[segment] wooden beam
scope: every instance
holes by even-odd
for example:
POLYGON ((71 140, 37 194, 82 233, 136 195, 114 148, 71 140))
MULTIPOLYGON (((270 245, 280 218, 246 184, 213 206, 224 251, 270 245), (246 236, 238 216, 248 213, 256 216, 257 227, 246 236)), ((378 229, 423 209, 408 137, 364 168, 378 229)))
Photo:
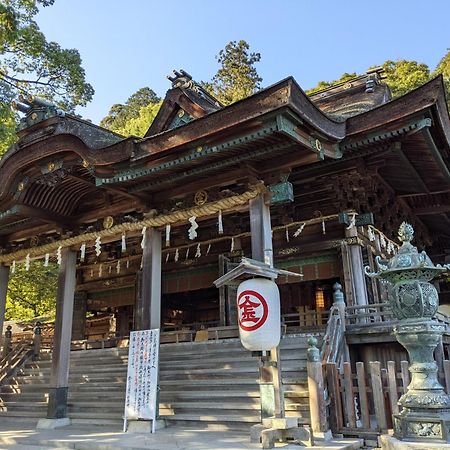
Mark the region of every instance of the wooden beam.
POLYGON ((143 207, 145 205, 145 201, 142 197, 142 195, 135 194, 131 194, 128 192, 116 187, 114 187, 108 184, 103 185, 99 187, 96 185, 94 181, 90 181, 82 177, 73 174, 69 174, 68 177, 72 179, 76 180, 90 186, 95 189, 98 189, 117 194, 135 201, 142 203, 143 207))
POLYGON ((38 208, 33 206, 20 204, 19 207, 19 214, 22 214, 26 216, 36 218, 43 221, 47 223, 54 224, 60 227, 71 228, 73 224, 70 221, 69 217, 62 216, 51 211, 38 208))
POLYGON ((413 209, 415 215, 419 216, 428 215, 433 215, 450 213, 450 204, 445 204, 447 205, 436 205, 424 207, 416 208, 413 209))
POLYGON ((422 191, 429 193, 429 189, 420 175, 416 169, 411 162, 404 153, 400 142, 395 142, 392 147, 393 152, 397 155, 412 174, 416 181, 422 191))

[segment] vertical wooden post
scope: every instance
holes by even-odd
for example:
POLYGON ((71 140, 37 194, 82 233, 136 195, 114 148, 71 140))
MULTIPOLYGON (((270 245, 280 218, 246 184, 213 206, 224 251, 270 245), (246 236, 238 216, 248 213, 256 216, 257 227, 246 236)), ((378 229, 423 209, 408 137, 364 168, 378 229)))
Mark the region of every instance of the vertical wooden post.
POLYGON ((160 328, 161 318, 161 233, 157 230, 153 228, 148 228, 145 232, 145 246, 143 250, 141 293, 136 313, 137 315, 137 330, 144 330, 156 328, 160 328))
POLYGON ((381 376, 381 369, 380 362, 376 361, 372 361, 370 364, 371 384, 373 396, 375 413, 378 425, 378 429, 381 431, 387 430, 386 412, 384 395, 383 384, 381 376))
POLYGON ((4 359, 11 351, 12 349, 12 329, 11 325, 8 325, 5 332, 3 344, 3 353, 2 355, 4 359))
POLYGON ((34 360, 38 359, 40 353, 42 342, 42 331, 41 322, 37 321, 35 325, 34 331, 33 346, 33 358, 34 360))
POLYGON ((332 430, 337 433, 342 432, 343 425, 342 410, 342 404, 338 371, 337 368, 336 363, 327 363, 327 374, 328 388, 330 392, 331 404, 331 412, 330 416, 331 420, 332 430))
POLYGON ((58 276, 58 283, 56 301, 56 313, 52 359, 52 364, 47 413, 47 419, 63 419, 67 417, 67 408, 69 365, 71 342, 73 311, 73 305, 76 282, 76 252, 66 248, 62 250, 62 260, 58 276))
MULTIPOLYGON (((255 198, 250 200, 249 204, 252 253, 252 258, 273 266, 272 229, 271 231, 270 208, 270 204, 266 202, 265 194, 260 194, 255 198)), ((283 390, 278 388, 277 383, 274 384, 274 379, 281 380, 281 361, 279 359, 273 367, 270 380, 262 362, 260 365, 260 378, 261 418, 266 418, 271 416, 270 412, 277 412, 277 405, 283 404, 283 412, 284 410, 284 397, 283 390)))
MULTIPOLYGON (((219 287, 219 322, 220 326, 227 326, 226 301, 226 286, 224 285, 219 287)), ((219 265, 219 276, 223 276, 225 273, 225 258, 223 254, 220 254, 218 259, 219 265)))
POLYGON ((351 367, 349 362, 344 362, 343 365, 344 385, 344 389, 345 407, 347 419, 348 426, 352 428, 356 428, 356 415, 354 399, 353 390, 353 383, 352 378, 351 367))
POLYGON ((5 313, 6 300, 9 280, 10 271, 8 266, 0 265, 0 347, 3 339, 3 329, 5 313))
POLYGON ((393 361, 387 361, 388 372, 389 394, 389 396, 392 414, 399 414, 398 401, 397 380, 395 362, 393 361))
POLYGON ((366 376, 363 362, 357 362, 356 364, 357 378, 358 390, 360 410, 363 426, 366 430, 370 429, 370 423, 369 406, 367 394, 366 376))
POLYGON ((317 347, 317 339, 311 336, 308 340, 309 347, 307 351, 307 365, 308 387, 310 412, 311 428, 315 437, 324 437, 324 433, 327 433, 329 429, 327 421, 327 414, 324 393, 324 382, 322 364, 320 357, 320 351, 317 347))
POLYGON ((273 266, 273 258, 272 235, 270 213, 270 205, 266 201, 264 194, 259 194, 258 196, 250 200, 249 204, 250 210, 250 224, 251 234, 252 258, 273 266))
POLYGON ((350 229, 346 229, 345 232, 347 238, 351 238, 351 242, 348 247, 351 279, 354 301, 355 305, 366 305, 369 303, 365 276, 364 273, 364 267, 361 247, 358 242, 358 234, 357 227, 355 226, 350 229))

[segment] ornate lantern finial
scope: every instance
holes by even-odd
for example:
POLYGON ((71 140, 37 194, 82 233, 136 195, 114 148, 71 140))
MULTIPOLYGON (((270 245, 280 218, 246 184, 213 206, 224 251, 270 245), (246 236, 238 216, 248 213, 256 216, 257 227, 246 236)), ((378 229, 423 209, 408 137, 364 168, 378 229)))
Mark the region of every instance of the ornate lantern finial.
POLYGON ((408 222, 404 222, 400 225, 398 233, 398 237, 401 242, 405 242, 409 243, 413 240, 414 234, 414 230, 411 224, 407 223, 408 222))

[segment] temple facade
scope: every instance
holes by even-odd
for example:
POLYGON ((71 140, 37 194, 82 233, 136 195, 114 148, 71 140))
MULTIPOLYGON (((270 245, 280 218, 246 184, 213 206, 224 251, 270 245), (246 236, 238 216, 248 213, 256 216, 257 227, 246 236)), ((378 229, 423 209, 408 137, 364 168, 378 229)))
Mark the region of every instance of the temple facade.
MULTIPOLYGON (((161 328, 161 344, 206 345, 210 340, 231 342, 237 338, 236 288, 232 286, 215 287, 213 283, 247 256, 300 275, 279 277, 283 336, 289 337, 312 333, 324 338, 330 323, 330 311, 338 293, 345 297, 346 317, 345 343, 338 352, 351 361, 403 360, 406 354, 391 335, 392 321, 386 302, 386 285, 364 275, 364 265, 372 266, 376 256, 391 257, 399 247, 396 232, 404 220, 414 226, 417 246, 426 250, 435 263, 450 263, 450 125, 442 78, 437 78, 400 98, 392 99, 381 72, 376 70, 309 96, 290 77, 229 106, 223 106, 183 71, 175 72, 160 111, 143 138, 125 138, 37 99, 20 98, 16 106, 23 114, 16 142, 0 161, 0 320, 3 324, 8 278, 18 265, 29 265, 32 260, 59 264, 56 323, 49 335, 53 349, 48 371, 48 404, 38 413, 51 419, 70 416, 70 349, 126 346, 130 331, 161 328)), ((440 304, 450 304, 448 284, 441 279, 440 304)), ((4 397, 5 413, 15 414, 4 397)), ((446 335, 440 352, 446 356, 446 335)))

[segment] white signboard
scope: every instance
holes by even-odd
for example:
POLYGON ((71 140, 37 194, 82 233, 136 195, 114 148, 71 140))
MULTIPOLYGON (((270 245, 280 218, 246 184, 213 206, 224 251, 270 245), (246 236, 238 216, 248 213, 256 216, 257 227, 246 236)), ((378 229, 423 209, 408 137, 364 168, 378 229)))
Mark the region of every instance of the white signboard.
POLYGON ((129 350, 126 390, 124 422, 124 431, 126 431, 127 425, 127 421, 132 420, 144 419, 153 421, 152 428, 154 433, 157 408, 157 395, 159 352, 159 329, 151 329, 153 330, 135 331, 130 333, 129 350))

